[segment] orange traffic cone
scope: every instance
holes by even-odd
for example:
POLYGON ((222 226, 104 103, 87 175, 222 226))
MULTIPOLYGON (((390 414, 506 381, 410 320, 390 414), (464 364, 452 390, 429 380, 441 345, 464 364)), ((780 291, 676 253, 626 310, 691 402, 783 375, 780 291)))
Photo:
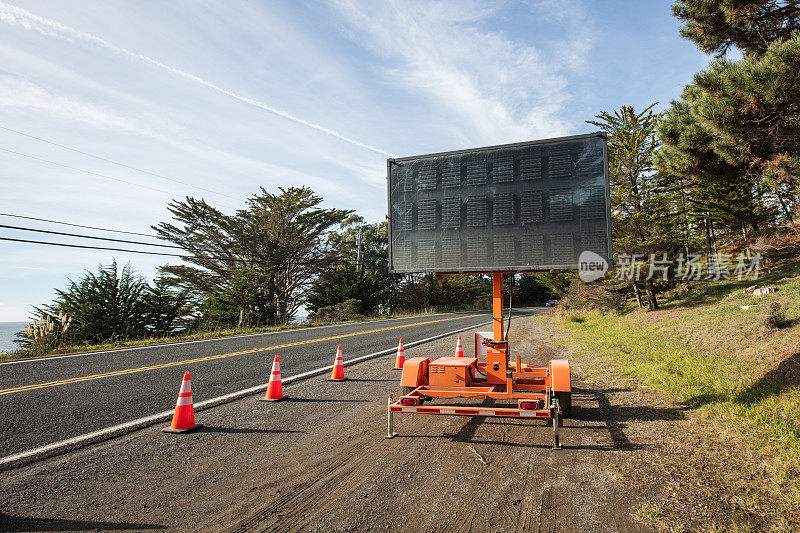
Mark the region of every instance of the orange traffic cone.
POLYGON ((401 370, 403 367, 405 360, 404 350, 402 338, 399 341, 396 358, 396 361, 394 369, 401 370))
POLYGON ((179 433, 184 433, 202 427, 202 424, 195 424, 191 389, 190 372, 186 371, 183 378, 172 420, 171 426, 163 429, 164 432, 179 433))
POLYGON ((455 352, 455 357, 464 357, 461 334, 460 336, 459 334, 457 345, 455 352))
POLYGON ((273 362, 270 377, 266 394, 262 401, 278 401, 284 398, 282 391, 282 383, 281 381, 279 355, 276 355, 273 362))
POLYGON ((343 381, 346 379, 344 375, 343 362, 342 349, 341 345, 338 345, 333 368, 331 376, 329 379, 331 381, 343 381))

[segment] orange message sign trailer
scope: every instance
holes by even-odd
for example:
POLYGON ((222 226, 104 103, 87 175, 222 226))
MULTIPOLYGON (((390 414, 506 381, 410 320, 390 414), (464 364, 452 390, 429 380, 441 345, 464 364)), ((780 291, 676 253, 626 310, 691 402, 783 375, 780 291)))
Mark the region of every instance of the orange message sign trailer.
POLYGON ((558 432, 561 418, 571 415, 571 378, 568 360, 551 360, 543 367, 523 363, 518 352, 512 357, 504 325, 503 274, 577 268, 581 254, 588 252, 611 264, 610 208, 606 136, 600 132, 585 135, 387 160, 391 272, 420 272, 484 274, 492 275, 493 326, 492 339, 484 338, 485 360, 474 357, 416 357, 405 360, 400 381, 405 391, 398 400, 388 399, 388 437, 393 437, 393 414, 398 413, 534 418, 553 420, 553 449, 561 449, 558 432), (498 400, 494 405, 440 404, 438 400, 457 398, 498 400))

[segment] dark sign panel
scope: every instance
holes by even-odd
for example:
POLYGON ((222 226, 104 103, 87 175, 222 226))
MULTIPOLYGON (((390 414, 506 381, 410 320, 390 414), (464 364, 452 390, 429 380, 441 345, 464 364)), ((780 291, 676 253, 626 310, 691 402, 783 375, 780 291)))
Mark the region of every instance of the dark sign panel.
POLYGON ((388 160, 390 239, 390 271, 395 272, 465 272, 576 269, 581 252, 592 251, 611 264, 609 190, 605 134, 593 134, 388 160))

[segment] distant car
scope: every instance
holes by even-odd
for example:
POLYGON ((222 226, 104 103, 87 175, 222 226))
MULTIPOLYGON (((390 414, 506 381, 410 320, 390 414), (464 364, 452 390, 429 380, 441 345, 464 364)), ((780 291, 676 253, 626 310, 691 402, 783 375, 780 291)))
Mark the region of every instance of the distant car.
POLYGON ((559 300, 557 299, 551 299, 546 302, 546 307, 553 307, 558 304, 559 300))

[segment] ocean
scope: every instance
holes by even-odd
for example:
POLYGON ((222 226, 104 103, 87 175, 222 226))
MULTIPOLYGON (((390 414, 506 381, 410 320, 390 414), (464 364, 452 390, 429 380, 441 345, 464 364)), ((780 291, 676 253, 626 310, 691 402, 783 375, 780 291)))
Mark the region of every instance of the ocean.
POLYGON ((21 331, 26 327, 26 322, 0 322, 0 352, 9 352, 14 350, 18 347, 13 341, 17 332, 21 331))

